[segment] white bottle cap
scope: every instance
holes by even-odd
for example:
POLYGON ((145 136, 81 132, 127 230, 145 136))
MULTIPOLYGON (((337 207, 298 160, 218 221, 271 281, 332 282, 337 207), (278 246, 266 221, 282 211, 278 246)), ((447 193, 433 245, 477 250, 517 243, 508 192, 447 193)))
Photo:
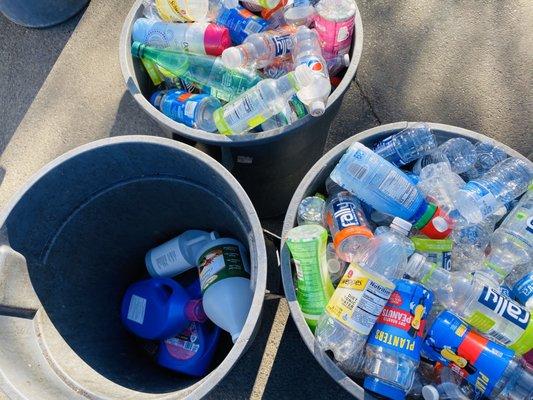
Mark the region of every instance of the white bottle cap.
POLYGON ((345 54, 343 57, 343 62, 344 66, 348 67, 350 64, 350 58, 349 54, 345 54))
POLYGON ((231 47, 224 50, 221 57, 224 65, 228 68, 238 68, 244 65, 244 60, 241 51, 235 47, 231 47))
POLYGON ((301 87, 305 87, 310 85, 314 82, 315 72, 314 72, 306 65, 298 65, 295 70, 294 72, 296 79, 301 87))
POLYGON ((314 117, 318 117, 324 114, 325 110, 325 106, 324 102, 320 101, 313 101, 309 106, 309 113, 314 117))
POLYGON ((432 222, 434 227, 437 231, 442 233, 443 232, 447 231, 449 227, 449 225, 445 218, 439 216, 435 218, 434 218, 432 222))
POLYGON ((438 391, 434 386, 430 385, 427 385, 422 388, 422 395, 425 400, 439 400, 439 395, 438 391))
POLYGON ((390 226, 392 228, 406 235, 407 236, 411 230, 412 224, 398 217, 395 217, 392 222, 390 226))
POLYGON ((416 274, 419 270, 421 265, 426 261, 426 257, 418 253, 413 253, 409 260, 405 269, 405 273, 411 276, 415 276, 416 274))

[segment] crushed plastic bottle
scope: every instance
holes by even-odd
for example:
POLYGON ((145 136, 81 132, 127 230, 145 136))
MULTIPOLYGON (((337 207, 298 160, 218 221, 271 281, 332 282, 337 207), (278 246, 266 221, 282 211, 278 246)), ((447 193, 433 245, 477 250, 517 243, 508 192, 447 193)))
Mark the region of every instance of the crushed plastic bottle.
POLYGON ((421 169, 420 175, 420 179, 417 185, 420 190, 433 202, 438 205, 441 209, 449 215, 453 217, 455 210, 455 206, 454 201, 457 193, 465 184, 464 180, 457 174, 452 171, 449 164, 441 161, 440 163, 430 164, 421 169))
POLYGON ((324 198, 325 197, 319 194, 315 194, 314 196, 310 196, 303 199, 300 203, 298 207, 297 216, 297 221, 298 225, 315 224, 321 225, 323 224, 325 208, 326 203, 324 198))
POLYGON ((276 80, 270 79, 263 80, 236 99, 215 111, 214 116, 216 125, 220 133, 227 135, 242 134, 260 125, 270 118, 283 110, 284 105, 298 90, 312 83, 314 73, 307 67, 302 65, 297 67, 294 72, 289 73, 276 80))
POLYGON ((479 142, 475 144, 476 161, 472 167, 463 174, 468 181, 478 178, 490 170, 494 166, 508 157, 507 152, 498 145, 492 142, 479 142))
POLYGON ((396 217, 389 229, 385 229, 369 241, 356 261, 349 266, 320 318, 315 332, 316 344, 322 351, 332 351, 336 360, 340 363, 343 369, 349 373, 355 374, 359 369, 364 359, 364 354, 363 350, 368 336, 377 319, 395 287, 393 280, 401 276, 407 259, 414 249, 407 235, 411 225, 407 222, 396 217))
POLYGON ((412 171, 419 175, 421 169, 427 165, 439 162, 449 162, 452 171, 458 174, 462 174, 471 168, 476 161, 477 157, 474 145, 469 140, 459 137, 457 138, 453 138, 446 141, 429 154, 417 160, 412 171))

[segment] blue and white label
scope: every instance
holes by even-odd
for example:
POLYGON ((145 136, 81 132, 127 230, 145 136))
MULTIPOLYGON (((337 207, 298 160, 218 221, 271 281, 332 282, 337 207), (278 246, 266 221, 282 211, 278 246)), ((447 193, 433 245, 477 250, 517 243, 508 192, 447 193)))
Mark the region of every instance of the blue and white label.
POLYGON ((487 189, 476 181, 470 181, 464 186, 463 190, 471 192, 477 194, 477 201, 476 201, 483 216, 491 215, 501 205, 493 194, 487 189))
POLYGON ((163 113, 174 120, 182 123, 190 127, 196 127, 196 110, 199 103, 209 96, 205 94, 192 94, 188 92, 176 90, 177 91, 172 91, 167 94, 165 99, 160 106, 163 113))
POLYGON ((237 45, 242 43, 250 34, 261 32, 267 29, 268 23, 267 21, 257 16, 242 6, 238 5, 236 8, 230 9, 224 9, 223 13, 217 18, 217 23, 228 28, 233 44, 237 45))
POLYGON ((512 298, 513 298, 521 304, 525 306, 528 302, 533 296, 533 272, 530 272, 523 277, 518 281, 515 284, 512 289, 511 294, 512 298))
POLYGON ((530 314, 527 310, 490 287, 484 286, 481 294, 478 300, 479 303, 492 310, 497 314, 504 318, 508 321, 525 331, 530 319, 530 314))
POLYGON ((339 231, 345 228, 352 226, 362 226, 361 222, 357 215, 357 208, 353 201, 343 201, 339 199, 334 199, 332 203, 333 213, 334 219, 339 231))
POLYGON ((275 56, 281 56, 290 53, 293 47, 293 43, 292 38, 290 34, 282 34, 284 35, 273 36, 271 39, 275 47, 275 56))

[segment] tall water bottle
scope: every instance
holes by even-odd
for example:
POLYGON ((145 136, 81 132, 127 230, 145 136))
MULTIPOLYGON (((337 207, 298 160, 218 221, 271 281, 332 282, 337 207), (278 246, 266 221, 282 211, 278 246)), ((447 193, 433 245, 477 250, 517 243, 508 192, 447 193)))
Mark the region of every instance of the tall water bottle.
POLYGON ((427 124, 420 123, 410 127, 408 127, 399 132, 388 137, 374 146, 373 150, 379 155, 396 166, 403 166, 427 154, 437 147, 436 137, 427 124))
POLYGON ((414 249, 407 236, 410 225, 405 221, 395 218, 389 230, 369 240, 358 260, 350 265, 341 280, 318 322, 315 334, 317 346, 323 351, 332 351, 335 358, 347 372, 355 374, 359 369, 364 358, 364 346, 369 334, 395 287, 393 280, 401 275, 407 259, 414 249))
POLYGON ((410 259, 405 273, 433 291, 436 300, 447 309, 456 313, 467 322, 486 336, 514 350, 519 354, 523 354, 533 348, 533 325, 530 314, 526 309, 516 302, 505 297, 499 293, 499 287, 495 288, 487 285, 485 280, 474 279, 471 274, 447 271, 441 268, 437 268, 436 264, 427 262, 424 256, 416 253, 410 259))
POLYGON ((474 146, 470 141, 464 138, 459 137, 457 138, 453 138, 446 141, 429 154, 417 160, 413 168, 413 172, 419 174, 422 168, 429 164, 440 162, 449 162, 451 167, 452 171, 458 174, 462 174, 471 168, 474 164, 477 158, 474 146))
POLYGON ((228 101, 234 99, 240 94, 257 84, 261 79, 257 74, 251 71, 243 70, 231 70, 224 67, 220 58, 212 57, 159 49, 149 46, 144 45, 138 42, 133 42, 131 50, 133 57, 140 58, 145 58, 164 68, 174 75, 191 81, 210 88, 211 94, 221 100, 228 101))
POLYGON ((328 234, 326 229, 319 225, 303 225, 291 229, 287 234, 286 239, 286 243, 291 253, 294 263, 296 272, 295 277, 295 285, 297 289, 297 299, 305 319, 310 328, 314 330, 321 315, 327 303, 334 291, 334 288, 328 270, 326 255, 326 250, 328 234))
POLYGON ((243 328, 253 300, 253 294, 250 284, 250 267, 246 249, 239 241, 229 238, 221 238, 208 243, 199 250, 196 256, 203 296, 203 307, 207 316, 211 321, 231 335, 232 341, 236 342, 243 328))
POLYGON ((238 0, 150 0, 143 0, 144 8, 144 15, 149 18, 158 18, 164 21, 171 22, 184 22, 205 21, 218 14, 221 8, 235 8, 238 4, 238 0))
POLYGON ((298 26, 304 25, 309 26, 313 20, 316 13, 315 9, 309 0, 295 0, 290 4, 285 7, 284 14, 284 18, 287 24, 298 26))
POLYGON ((431 238, 440 239, 446 237, 451 233, 452 223, 446 213, 434 204, 427 202, 424 195, 402 171, 360 143, 356 142, 350 146, 330 175, 332 180, 378 211, 401 218, 410 222, 425 235, 431 238))
POLYGON ((317 117, 324 114, 328 98, 331 92, 331 85, 326 62, 323 56, 317 32, 304 26, 300 26, 297 30, 294 36, 294 48, 292 52, 293 61, 295 66, 302 65, 306 65, 314 71, 315 75, 313 83, 297 93, 298 97, 307 107, 311 115, 317 117))
POLYGON ((422 168, 417 186, 427 197, 449 215, 453 216, 455 209, 454 200, 457 193, 465 184, 464 180, 457 174, 452 171, 449 164, 444 162, 434 164, 430 164, 422 168))
POLYGON ((267 79, 263 80, 236 99, 215 111, 214 115, 215 123, 220 133, 227 135, 242 134, 260 125, 273 116, 281 112, 285 104, 298 90, 312 83, 314 73, 307 66, 298 66, 295 70, 275 80, 271 79, 267 79))
POLYGON ((449 367, 452 371, 465 379, 471 386, 472 392, 468 398, 473 399, 485 398, 503 400, 530 400, 533 395, 533 376, 524 363, 516 357, 514 352, 497 343, 491 341, 474 331, 456 315, 449 311, 443 311, 435 320, 429 328, 423 347, 424 354, 431 359, 449 367))
POLYGON ((519 196, 526 191, 530 182, 533 177, 533 167, 530 162, 515 157, 511 157, 501 162, 494 167, 480 178, 469 182, 458 192, 455 200, 455 204, 462 217, 471 223, 478 223, 482 220, 492 215, 496 211, 519 196))
POLYGON ((237 45, 242 43, 249 35, 264 31, 268 28, 269 24, 266 20, 256 15, 242 6, 238 5, 234 8, 223 8, 216 18, 216 23, 224 26, 228 28, 233 43, 237 45))
POLYGON ((467 171, 464 174, 467 180, 472 180, 478 178, 490 170, 495 165, 504 160, 508 157, 507 152, 494 142, 479 142, 475 144, 476 161, 472 167, 467 171))
POLYGON ((242 44, 225 49, 222 55, 222 60, 225 66, 229 68, 236 68, 245 67, 261 69, 271 64, 275 58, 283 56, 290 53, 293 47, 293 42, 292 35, 294 32, 294 28, 287 26, 274 30, 249 35, 242 44))
POLYGON ((420 353, 424 335, 426 320, 432 306, 433 296, 424 286, 405 279, 399 279, 394 282, 396 287, 380 315, 369 336, 365 351, 366 355, 364 366, 366 377, 364 381, 364 388, 385 397, 395 399, 403 399, 413 384, 416 371, 420 361, 420 353))
POLYGON ((485 262, 485 269, 476 273, 488 276, 493 279, 499 284, 503 282, 504 278, 517 266, 523 264, 533 265, 533 184, 531 184, 528 190, 523 196, 519 202, 503 221, 497 230, 493 233, 490 244, 490 252, 487 256, 485 262))
POLYGON ((315 224, 322 225, 324 220, 325 207, 326 203, 323 195, 317 193, 313 196, 309 196, 303 199, 300 203, 298 207, 297 214, 297 221, 298 225, 315 224))
POLYGON ((324 216, 324 224, 328 227, 333 240, 333 245, 339 258, 347 262, 352 262, 360 250, 361 246, 365 244, 373 235, 370 229, 359 200, 349 192, 336 185, 331 185, 327 188, 329 196, 326 202, 324 216))
POLYGON ((299 100, 297 96, 293 96, 287 103, 281 112, 275 115, 260 125, 263 131, 280 128, 291 124, 306 116, 308 114, 304 104, 299 100))
POLYGON ((222 106, 219 100, 206 94, 193 94, 186 91, 178 90, 169 90, 167 91, 157 91, 151 96, 150 102, 165 115, 174 120, 190 127, 203 130, 207 132, 212 132, 216 131, 213 115, 214 111, 222 106))

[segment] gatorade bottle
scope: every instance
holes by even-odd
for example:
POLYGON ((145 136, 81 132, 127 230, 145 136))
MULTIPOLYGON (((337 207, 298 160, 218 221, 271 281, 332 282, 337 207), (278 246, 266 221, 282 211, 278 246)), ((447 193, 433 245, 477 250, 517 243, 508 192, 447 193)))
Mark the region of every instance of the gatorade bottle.
POLYGON ((250 34, 258 33, 266 30, 269 24, 265 19, 261 18, 245 8, 239 5, 234 8, 223 9, 216 19, 217 24, 226 26, 229 30, 232 41, 234 45, 240 45, 250 34))

